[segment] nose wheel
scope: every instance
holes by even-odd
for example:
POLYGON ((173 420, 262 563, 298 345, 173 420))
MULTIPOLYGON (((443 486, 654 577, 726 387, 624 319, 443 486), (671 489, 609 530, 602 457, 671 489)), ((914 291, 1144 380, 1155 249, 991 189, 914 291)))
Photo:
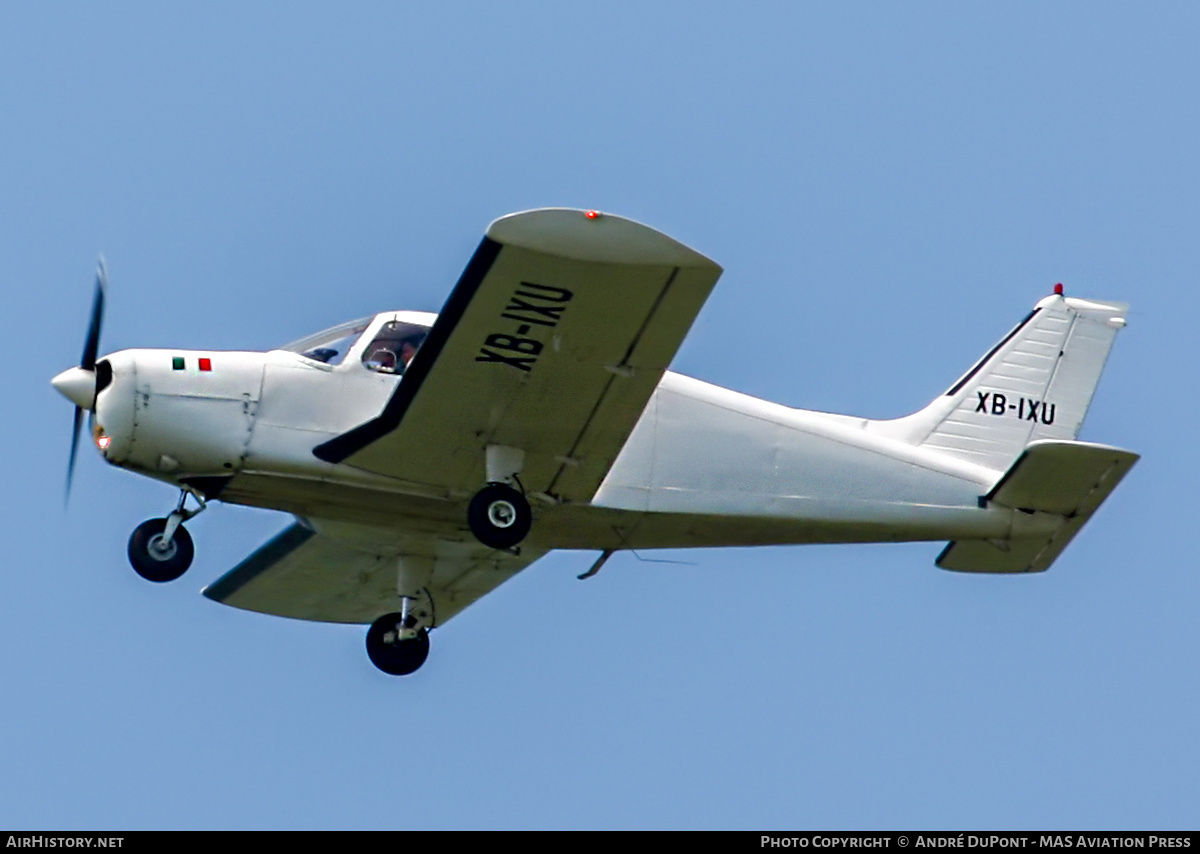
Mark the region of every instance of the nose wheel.
POLYGON ((390 675, 408 675, 418 670, 427 658, 430 644, 427 630, 422 626, 418 628, 416 618, 396 611, 380 617, 370 627, 366 636, 366 647, 369 658, 378 669, 390 675))
POLYGON ((468 508, 468 523, 472 532, 481 543, 495 549, 507 549, 515 546, 522 541, 529 532, 532 520, 530 505, 522 494, 506 484, 493 483, 480 490, 472 499, 468 508))
POLYGON ((150 581, 159 583, 172 581, 183 575, 190 566, 194 557, 193 539, 181 524, 206 508, 203 497, 189 489, 183 489, 175 510, 168 517, 147 520, 135 528, 128 542, 128 557, 133 568, 142 577, 150 581), (186 509, 186 499, 191 494, 201 505, 195 510, 186 509))
POLYGON ((168 539, 166 532, 168 518, 146 520, 133 531, 128 544, 128 556, 133 569, 144 579, 159 583, 172 581, 182 576, 191 564, 194 556, 194 546, 188 531, 180 525, 176 525, 173 533, 168 539))

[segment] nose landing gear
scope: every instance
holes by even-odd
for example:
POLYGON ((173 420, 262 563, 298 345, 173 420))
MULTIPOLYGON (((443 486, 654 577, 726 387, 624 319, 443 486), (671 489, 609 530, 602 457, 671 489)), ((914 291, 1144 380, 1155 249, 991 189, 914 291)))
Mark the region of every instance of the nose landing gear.
POLYGON ((143 579, 160 583, 176 580, 189 568, 194 556, 194 547, 190 536, 184 527, 178 526, 169 540, 165 535, 168 518, 146 520, 134 529, 128 544, 128 557, 133 568, 143 579))
POLYGON ((144 579, 158 583, 173 581, 183 575, 190 566, 194 557, 193 539, 181 523, 203 511, 206 505, 202 497, 191 489, 183 489, 175 510, 168 517, 147 520, 135 528, 128 542, 128 556, 133 569, 144 579), (193 511, 185 507, 186 499, 190 493, 201 505, 193 511))

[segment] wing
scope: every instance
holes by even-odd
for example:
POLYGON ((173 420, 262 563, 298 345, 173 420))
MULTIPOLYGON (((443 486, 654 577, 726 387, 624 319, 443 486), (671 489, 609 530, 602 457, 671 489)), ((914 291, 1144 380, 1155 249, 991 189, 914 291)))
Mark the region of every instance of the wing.
POLYGON ((318 458, 350 465, 456 495, 471 494, 485 484, 485 446, 500 445, 524 450, 523 483, 527 491, 573 501, 589 501, 612 464, 720 274, 717 264, 657 231, 620 217, 554 208, 513 215, 494 221, 391 399, 378 417, 315 448, 318 458))
POLYGON ((296 523, 286 529, 204 590, 205 597, 237 608, 305 620, 348 623, 368 623, 384 613, 397 610, 397 569, 400 554, 434 558, 432 578, 425 591, 430 609, 429 626, 441 625, 545 553, 525 548, 520 555, 490 549, 475 543, 451 543, 423 535, 406 535, 375 529, 317 521, 317 531, 312 525, 296 523))

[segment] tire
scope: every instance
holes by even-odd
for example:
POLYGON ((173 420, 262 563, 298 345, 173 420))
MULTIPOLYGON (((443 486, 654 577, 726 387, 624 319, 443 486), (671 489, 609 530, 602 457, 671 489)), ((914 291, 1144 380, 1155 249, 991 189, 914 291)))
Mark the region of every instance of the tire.
POLYGON ((182 525, 177 527, 169 549, 163 552, 154 547, 161 541, 167 520, 162 518, 147 520, 134 529, 128 543, 128 557, 133 569, 144 579, 158 583, 173 581, 183 575, 190 566, 194 557, 194 547, 190 535, 182 525))
MULTIPOLYGON (((366 637, 366 645, 368 656, 373 664, 380 670, 390 675, 408 675, 420 668, 427 658, 430 645, 427 631, 423 626, 419 629, 416 637, 405 640, 395 639, 394 634, 399 627, 403 618, 402 613, 396 612, 387 614, 377 619, 369 628, 366 637), (387 638, 389 634, 393 635, 392 639, 387 638)), ((409 626, 416 622, 410 615, 409 626)))
POLYGON ((509 549, 521 542, 530 531, 532 520, 531 509, 525 497, 514 489, 504 484, 490 484, 473 497, 468 508, 468 524, 472 532, 481 543, 493 549, 509 549))

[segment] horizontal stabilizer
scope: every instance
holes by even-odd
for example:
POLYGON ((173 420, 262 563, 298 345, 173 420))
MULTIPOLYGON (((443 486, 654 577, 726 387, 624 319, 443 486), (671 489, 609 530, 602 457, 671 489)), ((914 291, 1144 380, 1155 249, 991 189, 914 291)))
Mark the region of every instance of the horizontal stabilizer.
POLYGON ((1014 509, 1039 510, 1067 516, 1091 515, 1139 458, 1137 454, 1122 449, 1098 444, 1047 440, 1032 443, 987 496, 988 500, 1014 509))
POLYGON ((951 542, 936 560, 939 567, 955 571, 998 573, 1040 572, 1049 567, 1139 458, 1137 454, 1113 447, 1079 442, 1046 440, 1031 443, 986 497, 986 501, 1023 512, 1056 514, 1064 519, 1049 535, 993 540, 967 540, 951 542))

